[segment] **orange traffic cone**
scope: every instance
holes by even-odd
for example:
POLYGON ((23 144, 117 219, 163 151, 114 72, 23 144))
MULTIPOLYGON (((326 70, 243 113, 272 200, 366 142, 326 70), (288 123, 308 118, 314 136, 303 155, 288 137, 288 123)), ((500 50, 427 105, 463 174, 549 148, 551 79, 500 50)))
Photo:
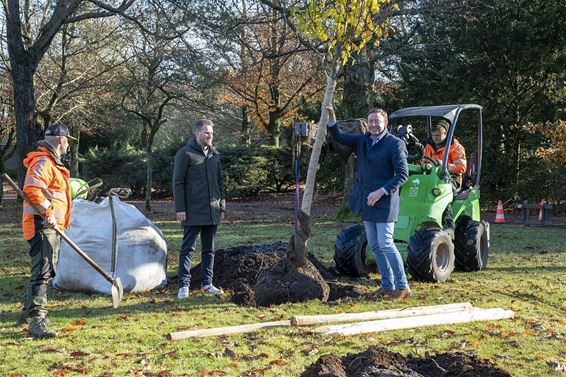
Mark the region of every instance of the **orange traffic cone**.
MULTIPOLYGON (((543 209, 542 207, 539 209, 538 220, 540 222, 544 221, 543 220, 543 209)), ((546 199, 542 198, 540 204, 542 206, 545 204, 545 200, 546 199)))
POLYGON ((498 202, 495 221, 497 223, 505 223, 504 212, 502 201, 501 198, 498 202))

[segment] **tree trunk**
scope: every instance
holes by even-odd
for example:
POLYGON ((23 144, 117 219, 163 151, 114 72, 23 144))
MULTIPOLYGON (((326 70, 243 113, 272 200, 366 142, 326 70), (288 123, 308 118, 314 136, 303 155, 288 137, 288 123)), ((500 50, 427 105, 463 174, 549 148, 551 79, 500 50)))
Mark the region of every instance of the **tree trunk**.
POLYGON ((269 111, 269 122, 268 127, 270 134, 272 138, 273 144, 276 148, 280 146, 281 120, 279 110, 269 111))
POLYGON ((365 48, 360 53, 355 55, 356 62, 351 62, 345 67, 344 74, 344 85, 343 106, 345 119, 360 117, 365 117, 370 108, 370 97, 375 75, 373 70, 367 57, 367 52, 365 48))
POLYGON ((31 59, 25 59, 17 60, 11 58, 11 73, 13 84, 14 111, 16 128, 16 144, 18 152, 18 175, 20 186, 26 174, 26 170, 22 163, 28 152, 34 149, 37 141, 41 139, 42 131, 38 128, 36 116, 33 77, 33 69, 31 59))
POLYGON ((3 194, 4 194, 3 185, 3 175, 2 175, 4 172, 4 160, 2 156, 0 156, 0 205, 2 204, 3 194))
POLYGON ((316 175, 319 167, 319 161, 323 143, 325 141, 327 132, 326 127, 328 120, 327 114, 325 110, 326 106, 331 106, 336 86, 336 78, 339 68, 338 62, 327 75, 326 79, 327 83, 324 99, 321 106, 321 115, 317 127, 316 137, 314 145, 312 149, 308 167, 307 176, 305 182, 305 186, 301 208, 304 213, 308 216, 310 216, 315 186, 316 175))
POLYGON ((252 145, 251 144, 251 120, 249 108, 247 106, 243 105, 242 107, 241 105, 242 119, 242 144, 248 146, 252 145))
POLYGON ((152 145, 153 144, 149 143, 146 148, 147 165, 146 174, 145 197, 145 209, 147 212, 151 212, 151 201, 152 179, 152 166, 153 160, 152 145))
POLYGON ((341 205, 338 212, 338 218, 347 214, 351 212, 348 207, 349 198, 352 191, 355 180, 356 172, 356 162, 353 152, 348 158, 344 170, 343 198, 341 205))
POLYGON ((78 159, 79 151, 79 146, 81 133, 77 126, 70 130, 71 134, 78 140, 70 142, 70 171, 72 177, 80 177, 79 166, 79 157, 78 159))

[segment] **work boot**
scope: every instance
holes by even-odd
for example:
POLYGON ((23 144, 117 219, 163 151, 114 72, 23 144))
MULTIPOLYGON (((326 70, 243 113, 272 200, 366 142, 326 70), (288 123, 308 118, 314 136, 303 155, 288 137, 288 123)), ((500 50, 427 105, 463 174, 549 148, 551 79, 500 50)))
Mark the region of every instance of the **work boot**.
POLYGON ((57 332, 53 331, 54 330, 49 330, 46 318, 37 316, 35 317, 31 317, 30 324, 29 323, 28 333, 29 337, 36 339, 53 338, 58 336, 57 332))
POLYGON ((412 297, 412 296, 410 288, 405 288, 407 289, 396 289, 394 292, 392 297, 396 299, 403 299, 412 297))
POLYGON ((218 288, 211 284, 207 284, 209 285, 202 286, 201 289, 205 292, 215 295, 221 295, 225 292, 223 290, 218 288))
MULTIPOLYGON (((16 327, 20 327, 24 325, 28 325, 29 324, 31 319, 30 319, 28 311, 24 308, 22 308, 17 320, 15 324, 16 327)), ((52 324, 51 323, 49 319, 45 317, 45 320, 48 326, 52 324)))
POLYGON ((30 320, 28 311, 24 308, 22 308, 22 309, 15 324, 16 327, 21 327, 22 325, 26 325, 30 323, 30 320))

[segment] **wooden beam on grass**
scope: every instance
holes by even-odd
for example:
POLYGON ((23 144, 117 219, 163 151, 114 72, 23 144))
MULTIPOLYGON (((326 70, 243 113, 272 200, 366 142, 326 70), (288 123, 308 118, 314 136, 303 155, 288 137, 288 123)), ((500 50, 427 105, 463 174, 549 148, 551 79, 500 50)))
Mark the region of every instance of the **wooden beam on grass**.
POLYGON ((332 323, 358 321, 399 318, 422 315, 448 313, 458 311, 471 310, 473 307, 471 303, 455 303, 451 304, 419 307, 411 307, 378 311, 355 313, 345 313, 325 315, 293 316, 290 321, 292 326, 300 326, 327 323, 332 323))
POLYGON ((513 318, 514 312, 510 310, 506 310, 499 308, 488 309, 474 308, 471 310, 467 310, 449 313, 423 315, 410 317, 389 319, 374 321, 345 324, 319 327, 312 331, 327 335, 351 335, 401 329, 414 328, 428 326, 449 324, 464 323, 478 321, 495 320, 513 318))
POLYGON ((280 321, 276 321, 242 325, 226 327, 184 331, 174 332, 167 334, 168 339, 174 341, 190 338, 197 337, 216 336, 240 333, 252 332, 263 328, 267 328, 285 326, 290 326, 290 320, 282 320, 280 321))

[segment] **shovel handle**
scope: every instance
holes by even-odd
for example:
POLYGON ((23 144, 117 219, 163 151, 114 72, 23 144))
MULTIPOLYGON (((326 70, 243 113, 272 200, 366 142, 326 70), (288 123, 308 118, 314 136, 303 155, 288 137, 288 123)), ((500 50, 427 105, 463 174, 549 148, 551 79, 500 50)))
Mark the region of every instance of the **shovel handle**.
MULTIPOLYGON (((115 280, 105 271, 90 257, 83 251, 61 230, 57 227, 53 228, 69 246, 74 250, 88 263, 108 281, 113 284, 116 284, 115 280)), ((21 199, 25 201, 36 211, 39 216, 44 217, 34 204, 31 201, 27 196, 5 172, 2 176, 3 176, 11 187, 17 192, 21 199)))

